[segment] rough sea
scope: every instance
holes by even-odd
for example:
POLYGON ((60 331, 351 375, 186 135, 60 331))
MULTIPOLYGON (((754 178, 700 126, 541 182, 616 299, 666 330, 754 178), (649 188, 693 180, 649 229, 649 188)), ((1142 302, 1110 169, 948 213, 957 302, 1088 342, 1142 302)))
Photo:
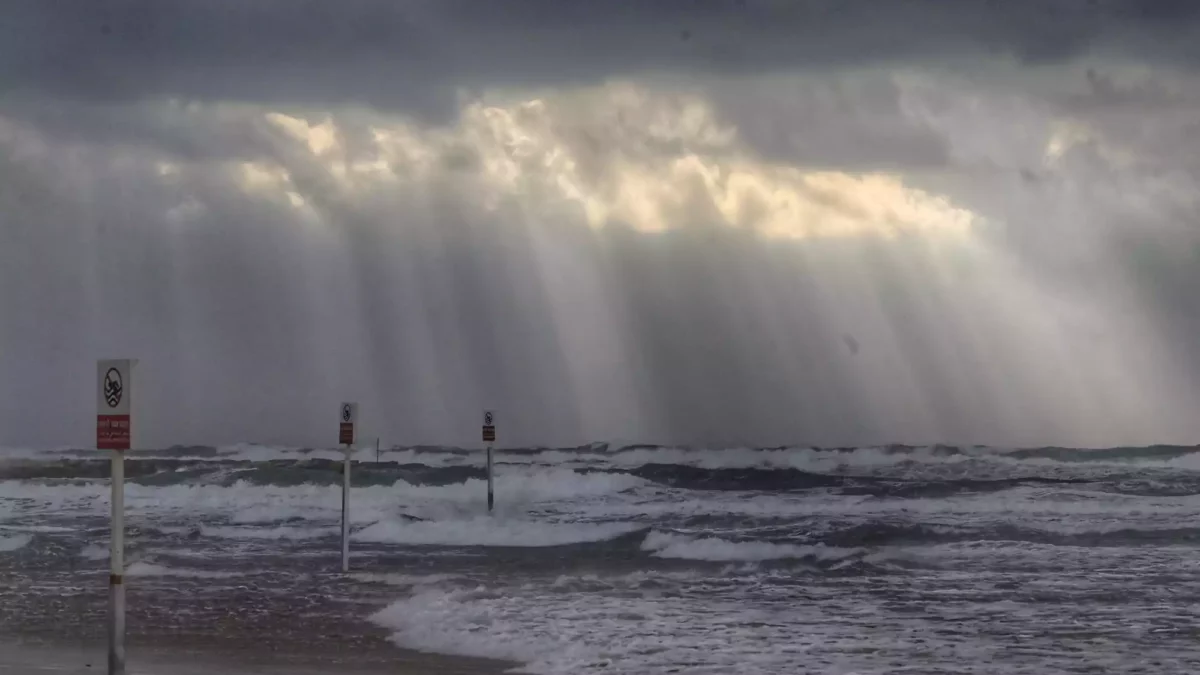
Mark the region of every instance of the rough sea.
MULTIPOLYGON (((1200 673, 1200 448, 1186 447, 1008 450, 945 447, 801 448, 708 450, 599 444, 582 448, 499 450, 496 455, 496 512, 487 514, 483 452, 477 450, 410 448, 356 454, 351 504, 353 571, 340 574, 340 452, 255 446, 175 448, 127 455, 130 631, 257 643, 278 650, 318 636, 352 645, 371 637, 416 650, 513 660, 530 672, 552 674, 762 673, 893 674, 1200 673)), ((108 460, 94 451, 6 451, 0 461, 0 633, 86 640, 103 635, 109 504, 108 460)))

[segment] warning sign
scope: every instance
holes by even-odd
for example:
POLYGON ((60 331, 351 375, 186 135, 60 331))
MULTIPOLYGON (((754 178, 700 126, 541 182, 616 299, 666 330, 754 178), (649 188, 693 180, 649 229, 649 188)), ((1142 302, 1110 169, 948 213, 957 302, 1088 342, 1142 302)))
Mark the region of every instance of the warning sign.
POLYGON ((358 406, 357 403, 342 403, 339 409, 339 444, 344 445, 353 445, 355 436, 355 427, 357 419, 358 406))
POLYGON ((132 372, 133 360, 104 360, 98 362, 97 399, 97 428, 96 449, 125 451, 131 448, 131 426, 132 372))
POLYGON ((110 450, 125 451, 131 448, 131 427, 129 415, 97 415, 97 436, 96 447, 100 450, 110 450))
POLYGON ((495 417, 493 411, 485 411, 483 416, 482 435, 482 439, 484 442, 491 443, 496 440, 495 423, 495 417))

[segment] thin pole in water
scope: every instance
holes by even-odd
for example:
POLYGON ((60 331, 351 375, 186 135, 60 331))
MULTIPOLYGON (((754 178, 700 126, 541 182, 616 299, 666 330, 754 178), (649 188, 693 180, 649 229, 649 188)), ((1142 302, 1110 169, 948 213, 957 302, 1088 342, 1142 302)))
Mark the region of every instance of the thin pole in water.
POLYGON ((490 410, 485 410, 483 415, 482 436, 482 440, 486 445, 487 500, 489 513, 493 512, 494 504, 494 496, 493 445, 496 439, 495 428, 495 412, 490 410))
POLYGON ((96 447, 98 451, 111 451, 110 483, 111 487, 110 558, 108 630, 108 675, 124 675, 126 666, 125 640, 126 636, 126 599, 124 581, 124 485, 125 474, 124 452, 131 448, 132 426, 133 367, 138 363, 135 359, 98 360, 96 447))
POLYGON ((378 464, 380 460, 380 440, 377 436, 375 447, 376 451, 376 463, 378 464))
POLYGON ((351 402, 343 402, 339 409, 339 443, 344 446, 343 476, 342 488, 342 573, 349 571, 350 525, 351 454, 355 438, 355 427, 357 420, 358 404, 351 402))
POLYGON ((112 450, 111 488, 111 534, 109 596, 109 636, 108 669, 109 675, 125 675, 125 590, 123 581, 124 513, 124 457, 122 451, 112 450))
POLYGON ((491 443, 487 447, 487 495, 488 509, 489 513, 493 511, 494 505, 494 483, 493 460, 493 449, 491 443))
POLYGON ((344 451, 343 476, 342 503, 342 569, 344 573, 349 571, 350 533, 349 522, 351 475, 351 451, 350 446, 346 445, 344 451))

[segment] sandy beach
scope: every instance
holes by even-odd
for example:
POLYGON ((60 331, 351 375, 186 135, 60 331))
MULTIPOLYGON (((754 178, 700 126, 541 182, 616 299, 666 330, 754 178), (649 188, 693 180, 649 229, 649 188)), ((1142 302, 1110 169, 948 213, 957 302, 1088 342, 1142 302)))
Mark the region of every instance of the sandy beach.
MULTIPOLYGON (((342 650, 323 652, 312 647, 300 646, 287 652, 253 650, 244 646, 228 648, 215 644, 139 644, 130 644, 127 656, 127 674, 132 675, 198 675, 210 673, 225 673, 231 675, 267 675, 278 673, 293 675, 319 675, 329 673, 344 673, 405 675, 423 673, 435 673, 441 675, 491 675, 503 672, 512 665, 486 660, 428 654, 381 645, 353 653, 342 650)), ((35 639, 0 637, 0 675, 43 675, 51 673, 66 675, 107 673, 106 646, 102 644, 74 645, 35 639)))
MULTIPOLYGON (((390 674, 399 675, 434 673, 441 675, 483 675, 504 672, 506 665, 490 661, 442 656, 397 649, 384 649, 370 653, 348 654, 320 654, 306 648, 286 654, 256 652, 243 649, 217 651, 184 646, 176 648, 160 645, 141 645, 129 651, 126 671, 130 675, 198 675, 212 673, 235 675, 267 675, 287 673, 291 675, 320 675, 330 673, 390 674)), ((0 640, 0 675, 74 675, 106 673, 106 649, 104 645, 84 646, 6 638, 0 640)))
MULTIPOLYGON (((379 603, 375 590, 336 575, 312 575, 301 587, 244 582, 233 585, 204 583, 196 579, 130 579, 126 670, 130 673, 310 673, 347 672, 370 673, 446 673, 480 675, 504 672, 515 664, 491 660, 429 654, 399 648, 388 640, 389 631, 365 619, 379 603)), ((23 675, 30 673, 105 673, 107 664, 106 607, 102 573, 27 569, 20 572, 0 570, 0 674, 23 675)))

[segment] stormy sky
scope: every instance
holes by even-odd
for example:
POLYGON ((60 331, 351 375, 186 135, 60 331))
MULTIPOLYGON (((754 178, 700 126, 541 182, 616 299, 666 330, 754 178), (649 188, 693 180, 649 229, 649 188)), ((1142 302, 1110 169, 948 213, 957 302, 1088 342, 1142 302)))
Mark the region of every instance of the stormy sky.
POLYGON ((500 445, 569 444, 606 440, 722 445, 929 443, 1099 446, 1198 441, 1200 433, 1200 2, 1139 0, 510 0, 257 0, 52 2, 13 0, 0 11, 0 445, 38 447, 92 444, 96 358, 138 357, 135 445, 262 443, 332 446, 338 402, 359 401, 364 435, 392 443, 476 444, 481 409, 497 409, 500 445))

